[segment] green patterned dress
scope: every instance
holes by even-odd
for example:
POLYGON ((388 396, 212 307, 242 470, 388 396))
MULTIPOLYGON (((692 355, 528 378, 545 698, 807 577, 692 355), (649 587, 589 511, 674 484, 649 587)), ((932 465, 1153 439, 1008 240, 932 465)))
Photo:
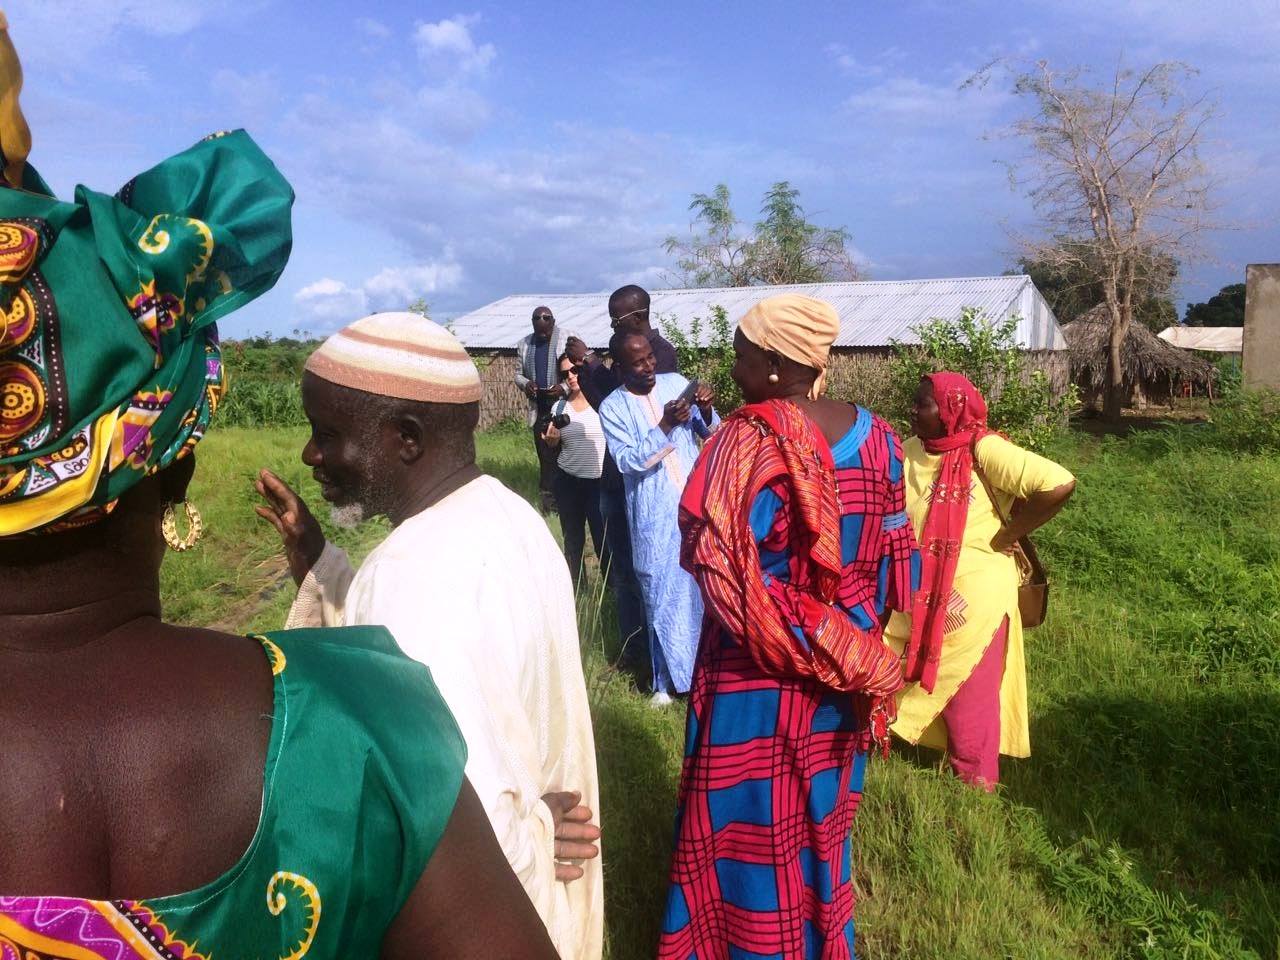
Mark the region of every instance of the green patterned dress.
POLYGON ((466 746, 426 667, 407 658, 383 627, 288 631, 259 637, 274 673, 274 714, 265 767, 262 815, 250 847, 223 876, 196 890, 156 899, 99 901, 53 896, 0 896, 0 960, 204 960, 377 958, 385 934, 420 877, 452 813, 463 779, 466 746))

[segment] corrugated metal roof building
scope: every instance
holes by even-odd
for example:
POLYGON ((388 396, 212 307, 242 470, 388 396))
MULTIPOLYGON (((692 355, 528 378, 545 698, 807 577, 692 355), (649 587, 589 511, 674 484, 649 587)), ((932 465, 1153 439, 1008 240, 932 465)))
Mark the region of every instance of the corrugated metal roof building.
MULTIPOLYGON (((1066 340, 1048 303, 1027 275, 971 278, 829 283, 807 285, 651 290, 651 317, 658 328, 667 320, 689 335, 694 318, 701 320, 703 346, 709 335, 707 327, 715 306, 724 307, 731 325, 760 300, 783 292, 799 292, 830 302, 840 315, 841 327, 828 373, 833 395, 874 405, 887 387, 890 369, 886 359, 894 342, 916 343, 914 328, 934 318, 957 319, 964 308, 977 308, 993 321, 1018 316, 1017 343, 1034 355, 1033 364, 1045 371, 1059 390, 1069 383, 1069 357, 1066 340)), ((525 415, 525 399, 514 385, 516 343, 531 332, 531 314, 540 304, 551 308, 558 326, 580 336, 593 349, 605 348, 612 333, 607 313, 608 291, 588 294, 512 295, 452 320, 448 325, 473 355, 484 355, 479 365, 484 388, 481 410, 481 426, 525 415)))
MULTIPOLYGON (((841 330, 834 346, 848 348, 884 348, 895 342, 916 342, 913 328, 933 318, 956 319, 967 306, 977 308, 994 320, 1020 316, 1017 338, 1021 346, 1032 351, 1064 351, 1067 345, 1051 308, 1027 275, 968 278, 827 283, 803 285, 651 290, 651 317, 671 321, 688 334, 692 318, 710 319, 714 305, 725 309, 732 324, 761 299, 781 293, 801 293, 831 302, 840 316, 841 330)), ((475 351, 508 350, 531 331, 531 312, 540 305, 550 307, 559 325, 581 336, 593 349, 606 348, 611 332, 607 310, 608 292, 582 294, 513 295, 454 319, 449 326, 468 349, 475 351)))

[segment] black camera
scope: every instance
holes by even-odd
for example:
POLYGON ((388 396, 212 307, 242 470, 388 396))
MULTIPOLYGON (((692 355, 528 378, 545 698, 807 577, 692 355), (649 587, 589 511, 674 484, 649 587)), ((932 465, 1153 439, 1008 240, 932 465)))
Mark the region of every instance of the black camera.
POLYGON ((545 434, 550 426, 555 426, 558 430, 562 430, 569 425, 571 417, 567 414, 561 414, 557 415, 547 415, 539 420, 536 425, 536 432, 541 435, 545 434))

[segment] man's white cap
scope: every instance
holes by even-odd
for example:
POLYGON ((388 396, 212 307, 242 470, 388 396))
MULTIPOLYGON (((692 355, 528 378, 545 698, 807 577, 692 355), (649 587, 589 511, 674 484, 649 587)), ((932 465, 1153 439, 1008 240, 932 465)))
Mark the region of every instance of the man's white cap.
POLYGON ((482 391, 481 382, 474 363, 456 337, 437 323, 411 312, 389 312, 374 314, 354 322, 329 338, 308 358, 306 371, 335 384, 372 394, 424 402, 462 404, 480 401, 482 391))

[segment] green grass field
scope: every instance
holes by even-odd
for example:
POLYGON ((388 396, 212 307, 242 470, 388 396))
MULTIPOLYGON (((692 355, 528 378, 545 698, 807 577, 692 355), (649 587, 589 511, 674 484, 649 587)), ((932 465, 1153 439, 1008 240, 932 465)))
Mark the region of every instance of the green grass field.
MULTIPOLYGON (((870 767, 865 800, 854 831, 859 955, 865 958, 1280 958, 1280 460, 1216 452, 1198 440, 1197 427, 1175 427, 1105 441, 1072 434, 1051 452, 1079 476, 1079 493, 1062 517, 1037 537, 1053 581, 1050 621, 1027 637, 1034 757, 1004 764, 1005 787, 991 797, 958 786, 929 751, 902 750, 870 767)), ((680 707, 656 713, 611 664, 616 655, 607 610, 583 601, 583 646, 594 711, 603 792, 609 956, 618 960, 652 956, 661 911, 683 726, 680 707)), ((291 598, 274 532, 252 514, 252 480, 259 466, 271 466, 318 504, 318 491, 298 459, 304 430, 217 428, 201 446, 193 498, 210 533, 196 550, 168 559, 163 573, 167 614, 177 620, 240 630, 279 628, 291 598)), ((532 451, 523 430, 481 437, 482 466, 524 495, 532 495, 536 481, 532 451)), ((386 527, 373 526, 338 537, 358 557, 383 535, 386 527)))

